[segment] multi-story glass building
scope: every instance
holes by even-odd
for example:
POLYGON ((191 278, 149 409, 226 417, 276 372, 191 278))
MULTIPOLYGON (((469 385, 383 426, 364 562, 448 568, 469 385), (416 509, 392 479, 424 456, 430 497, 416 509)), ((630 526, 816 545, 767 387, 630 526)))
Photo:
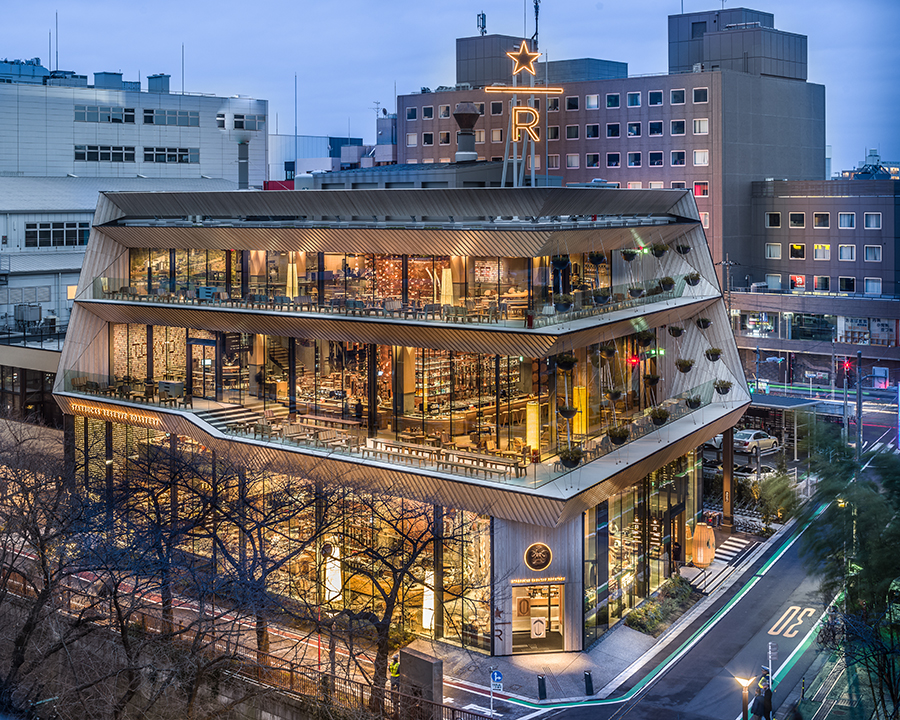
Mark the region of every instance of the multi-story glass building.
MULTIPOLYGON (((688 559, 700 505, 697 446, 738 419, 750 401, 697 209, 690 191, 524 188, 240 193, 105 193, 98 206, 55 388, 84 487, 91 492, 126 476, 135 457, 153 457, 153 447, 185 446, 215 485, 217 458, 240 455, 248 466, 265 463, 267 476, 314 474, 325 482, 379 492, 420 507, 436 537, 410 576, 396 621, 404 630, 500 655, 541 650, 582 650, 661 585, 676 562, 688 559)), ((280 593, 305 593, 324 582, 331 607, 376 601, 373 592, 354 582, 353 547, 390 530, 344 505, 346 530, 333 530, 327 560, 315 556, 282 567, 280 593)), ((303 526, 302 518, 272 546, 284 553, 303 526)))

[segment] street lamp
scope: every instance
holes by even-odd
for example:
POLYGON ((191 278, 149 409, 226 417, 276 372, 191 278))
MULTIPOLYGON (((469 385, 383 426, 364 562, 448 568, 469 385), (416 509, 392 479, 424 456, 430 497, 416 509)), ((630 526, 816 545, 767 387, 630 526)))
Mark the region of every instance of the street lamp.
POLYGON ((737 677, 734 678, 738 681, 742 688, 742 720, 748 720, 749 692, 749 688, 755 679, 755 676, 748 679, 737 677))

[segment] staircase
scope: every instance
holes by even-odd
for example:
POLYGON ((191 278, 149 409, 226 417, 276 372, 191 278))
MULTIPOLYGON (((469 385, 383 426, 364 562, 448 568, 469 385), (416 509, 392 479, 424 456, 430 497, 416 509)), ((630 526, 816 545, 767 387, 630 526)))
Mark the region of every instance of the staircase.
POLYGON ((283 371, 287 372, 289 363, 288 356, 288 350, 279 343, 274 341, 269 343, 268 354, 269 360, 278 365, 283 371))

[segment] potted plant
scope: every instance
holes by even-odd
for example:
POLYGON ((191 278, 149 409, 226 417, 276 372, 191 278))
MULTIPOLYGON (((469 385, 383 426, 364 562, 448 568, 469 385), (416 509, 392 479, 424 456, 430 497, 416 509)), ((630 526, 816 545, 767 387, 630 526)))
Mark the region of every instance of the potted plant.
POLYGON ((665 291, 657 284, 650 288, 646 293, 646 297, 655 296, 661 294, 665 291))
POLYGON ((633 286, 628 289, 629 296, 633 298, 638 298, 642 296, 645 291, 643 287, 637 286, 633 286))
POLYGON ((607 259, 605 253, 598 251, 591 251, 588 255, 589 262, 594 265, 598 265, 606 263, 607 259))
POLYGON ((692 359, 684 358, 680 358, 675 361, 676 366, 678 370, 685 374, 689 372, 693 367, 696 362, 692 359))
POLYGON ((675 280, 670 276, 665 276, 659 280, 659 285, 661 289, 665 292, 669 292, 673 290, 675 286, 675 280))
POLYGON ((604 358, 608 359, 612 358, 616 353, 616 347, 614 343, 607 343, 599 346, 599 351, 604 358))
POLYGON ((578 411, 576 407, 563 405, 565 406, 558 406, 557 410, 560 415, 564 418, 568 420, 574 418, 578 411))
POLYGON ((568 371, 574 368, 577 363, 577 358, 573 353, 567 352, 557 354, 556 359, 556 364, 558 368, 564 371, 568 371))
POLYGON ((631 431, 627 425, 618 425, 610 427, 607 434, 611 442, 616 445, 620 445, 627 441, 631 431))
POLYGON ((708 318, 704 317, 701 317, 697 319, 696 323, 699 328, 703 330, 708 329, 712 325, 712 321, 708 318))
POLYGON ((679 254, 683 255, 687 255, 691 250, 691 246, 684 244, 676 244, 676 250, 679 254))
POLYGON ((668 246, 662 243, 655 243, 650 246, 650 251, 654 257, 659 258, 663 257, 668 250, 668 246))
POLYGON ((559 312, 564 312, 570 309, 573 303, 573 297, 569 294, 560 294, 562 293, 553 295, 555 309, 559 312))
POLYGON ((634 260, 640 252, 638 250, 629 248, 621 250, 622 257, 626 262, 630 262, 634 260))
POLYGON ((613 389, 606 392, 606 396, 610 401, 614 402, 618 400, 622 397, 622 391, 613 389))
POLYGON ((727 380, 717 380, 714 382, 714 386, 717 393, 721 395, 725 395, 729 393, 732 387, 733 383, 727 380))
POLYGON ((654 341, 655 337, 655 332, 648 330, 645 330, 638 332, 636 336, 638 343, 641 347, 647 347, 654 341))
POLYGON ((685 403, 688 408, 692 410, 698 409, 702 403, 701 397, 698 394, 693 396, 689 396, 685 398, 685 403))
POLYGON ((690 286, 695 286, 699 284, 700 280, 700 274, 697 272, 691 272, 685 276, 686 283, 690 286))
POLYGON ((572 469, 578 466, 581 462, 584 456, 583 451, 580 446, 569 446, 571 447, 562 448, 559 452, 559 459, 563 466, 569 469, 572 469))
POLYGON ((651 373, 646 373, 643 377, 646 384, 650 387, 654 387, 659 383, 660 377, 659 375, 651 373))
POLYGON ((658 406, 650 409, 649 415, 654 425, 658 426, 662 426, 669 420, 670 414, 669 410, 658 406))
POLYGON ((592 291, 592 298, 594 303, 598 305, 602 305, 607 303, 611 297, 609 290, 603 289, 596 289, 592 291))
POLYGON ((670 335, 674 338, 677 338, 683 335, 684 329, 682 326, 676 325, 670 325, 667 330, 670 335))
POLYGON ((551 259, 551 263, 555 270, 562 270, 566 268, 569 264, 569 259, 568 255, 554 255, 551 259))
POLYGON ((716 362, 720 359, 722 352, 721 348, 713 347, 709 347, 705 352, 707 359, 712 362, 716 362))

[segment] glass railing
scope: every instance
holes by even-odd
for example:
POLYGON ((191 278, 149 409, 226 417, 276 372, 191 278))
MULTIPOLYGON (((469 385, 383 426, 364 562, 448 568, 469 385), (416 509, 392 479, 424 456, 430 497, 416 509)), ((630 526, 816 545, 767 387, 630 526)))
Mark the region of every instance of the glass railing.
MULTIPOLYGON (((100 376, 66 369, 63 384, 64 391, 103 401, 107 400, 133 407, 150 407, 194 413, 198 424, 238 439, 260 441, 275 446, 305 450, 358 461, 372 461, 454 476, 521 487, 538 488, 583 465, 600 459, 616 450, 627 448, 630 443, 658 432, 661 442, 668 442, 666 428, 672 423, 728 397, 715 393, 712 381, 707 381, 681 394, 667 398, 655 407, 629 413, 608 411, 611 421, 589 436, 572 436, 572 445, 582 451, 577 463, 571 468, 572 458, 555 455, 534 463, 528 445, 489 452, 456 445, 454 439, 415 435, 405 438, 386 431, 369 438, 361 422, 340 417, 302 414, 289 415, 284 408, 244 407, 191 397, 182 379, 143 381, 132 377, 100 376)), ((128 423, 127 411, 113 411, 107 419, 128 423)))
POLYGON ((442 322, 450 325, 473 324, 518 328, 544 327, 683 297, 689 287, 683 276, 679 276, 668 290, 656 280, 609 286, 596 290, 580 290, 556 301, 529 299, 525 293, 517 296, 487 296, 449 303, 418 301, 402 302, 399 298, 383 297, 330 297, 320 302, 313 296, 290 296, 259 292, 241 296, 226 291, 223 285, 174 284, 171 289, 152 288, 149 292, 146 285, 132 284, 129 280, 104 277, 95 277, 91 290, 91 299, 160 304, 168 304, 265 310, 283 313, 304 313, 409 321, 442 322))

